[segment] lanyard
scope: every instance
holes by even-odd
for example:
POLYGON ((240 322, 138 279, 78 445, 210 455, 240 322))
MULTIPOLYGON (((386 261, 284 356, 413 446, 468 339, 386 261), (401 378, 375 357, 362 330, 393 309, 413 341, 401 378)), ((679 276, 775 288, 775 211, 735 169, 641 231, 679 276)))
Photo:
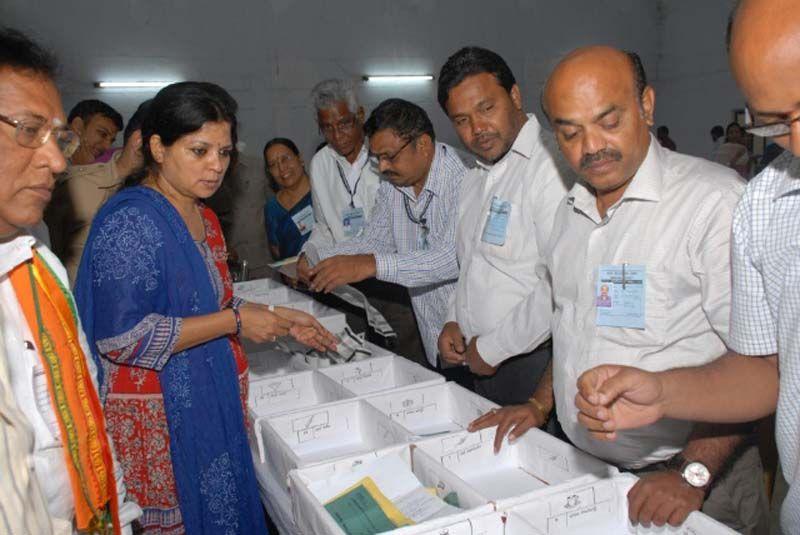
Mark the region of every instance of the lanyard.
POLYGON ((354 187, 351 191, 351 189, 348 182, 341 165, 337 160, 336 163, 340 178, 342 183, 350 197, 350 207, 353 208, 355 207, 354 202, 354 198, 357 192, 358 187, 361 179, 364 168, 369 163, 368 159, 361 167, 359 171, 358 179, 357 179, 354 187))
POLYGON ((430 192, 428 198, 418 218, 414 216, 407 196, 403 195, 403 197, 406 214, 410 221, 418 225, 421 225, 424 229, 428 230, 427 221, 425 215, 431 203, 433 196, 430 192))

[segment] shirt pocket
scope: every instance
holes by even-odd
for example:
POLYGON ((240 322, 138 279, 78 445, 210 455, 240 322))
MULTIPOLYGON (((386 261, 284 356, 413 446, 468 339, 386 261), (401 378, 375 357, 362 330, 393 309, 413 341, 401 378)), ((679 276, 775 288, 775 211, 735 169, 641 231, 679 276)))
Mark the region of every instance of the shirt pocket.
POLYGON ((670 304, 670 296, 675 283, 674 277, 672 273, 647 270, 645 292, 645 329, 597 326, 596 330, 598 337, 598 347, 611 351, 603 351, 611 356, 621 356, 631 350, 638 359, 650 353, 661 351, 665 344, 670 304))
MULTIPOLYGON (((497 259, 505 261, 510 260, 517 260, 521 258, 524 247, 519 241, 525 239, 524 235, 526 231, 521 224, 522 220, 519 204, 514 203, 510 203, 511 208, 506 227, 505 239, 502 245, 493 244, 483 240, 484 232, 488 223, 489 211, 489 205, 487 205, 480 217, 478 223, 477 233, 478 249, 487 260, 497 259)), ((537 238, 531 230, 529 239, 535 240, 537 238)))

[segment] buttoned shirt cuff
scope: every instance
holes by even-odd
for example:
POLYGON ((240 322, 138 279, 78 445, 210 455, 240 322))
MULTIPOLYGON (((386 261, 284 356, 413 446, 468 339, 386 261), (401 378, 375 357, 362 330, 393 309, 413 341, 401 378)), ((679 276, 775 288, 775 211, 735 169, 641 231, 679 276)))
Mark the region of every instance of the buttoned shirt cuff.
POLYGON ((476 344, 478 352, 483 360, 491 366, 495 367, 503 362, 507 359, 512 356, 508 351, 504 349, 493 334, 489 333, 478 337, 476 344))
POLYGON ((383 281, 396 283, 398 271, 397 255, 389 254, 373 254, 376 266, 376 278, 383 281))

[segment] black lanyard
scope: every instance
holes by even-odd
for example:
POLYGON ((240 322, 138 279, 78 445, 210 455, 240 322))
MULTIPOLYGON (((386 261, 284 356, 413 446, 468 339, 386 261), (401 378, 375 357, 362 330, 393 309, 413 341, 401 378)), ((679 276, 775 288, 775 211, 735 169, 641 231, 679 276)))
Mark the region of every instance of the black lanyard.
POLYGON ((364 168, 369 163, 368 159, 359 171, 359 174, 354 187, 351 191, 351 189, 348 182, 341 165, 337 160, 336 163, 337 167, 340 177, 341 181, 346 190, 350 197, 350 207, 353 208, 355 207, 354 202, 354 198, 357 192, 358 187, 361 179, 364 168))
POLYGON ((404 204, 407 216, 409 220, 418 225, 421 225, 425 231, 429 229, 425 215, 431 203, 433 197, 433 193, 429 192, 428 198, 419 216, 417 217, 414 216, 409 202, 408 196, 403 195, 404 204))

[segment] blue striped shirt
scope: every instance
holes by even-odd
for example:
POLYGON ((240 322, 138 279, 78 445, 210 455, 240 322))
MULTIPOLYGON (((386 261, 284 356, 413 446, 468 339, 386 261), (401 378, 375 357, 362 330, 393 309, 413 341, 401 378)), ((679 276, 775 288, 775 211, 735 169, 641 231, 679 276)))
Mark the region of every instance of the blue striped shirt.
POLYGON ((398 284, 408 288, 429 363, 435 366, 436 362, 438 336, 444 324, 450 299, 455 289, 458 270, 455 241, 455 231, 458 213, 458 202, 462 179, 468 169, 453 148, 438 142, 424 188, 418 198, 411 187, 396 187, 383 179, 378 189, 375 204, 364 230, 360 236, 319 250, 320 259, 338 255, 373 254, 376 261, 377 279, 398 284), (407 214, 404 198, 408 198, 412 215, 417 219, 430 198, 430 203, 425 214, 429 231, 427 238, 428 248, 422 248, 423 230, 421 225, 411 221, 407 214))

